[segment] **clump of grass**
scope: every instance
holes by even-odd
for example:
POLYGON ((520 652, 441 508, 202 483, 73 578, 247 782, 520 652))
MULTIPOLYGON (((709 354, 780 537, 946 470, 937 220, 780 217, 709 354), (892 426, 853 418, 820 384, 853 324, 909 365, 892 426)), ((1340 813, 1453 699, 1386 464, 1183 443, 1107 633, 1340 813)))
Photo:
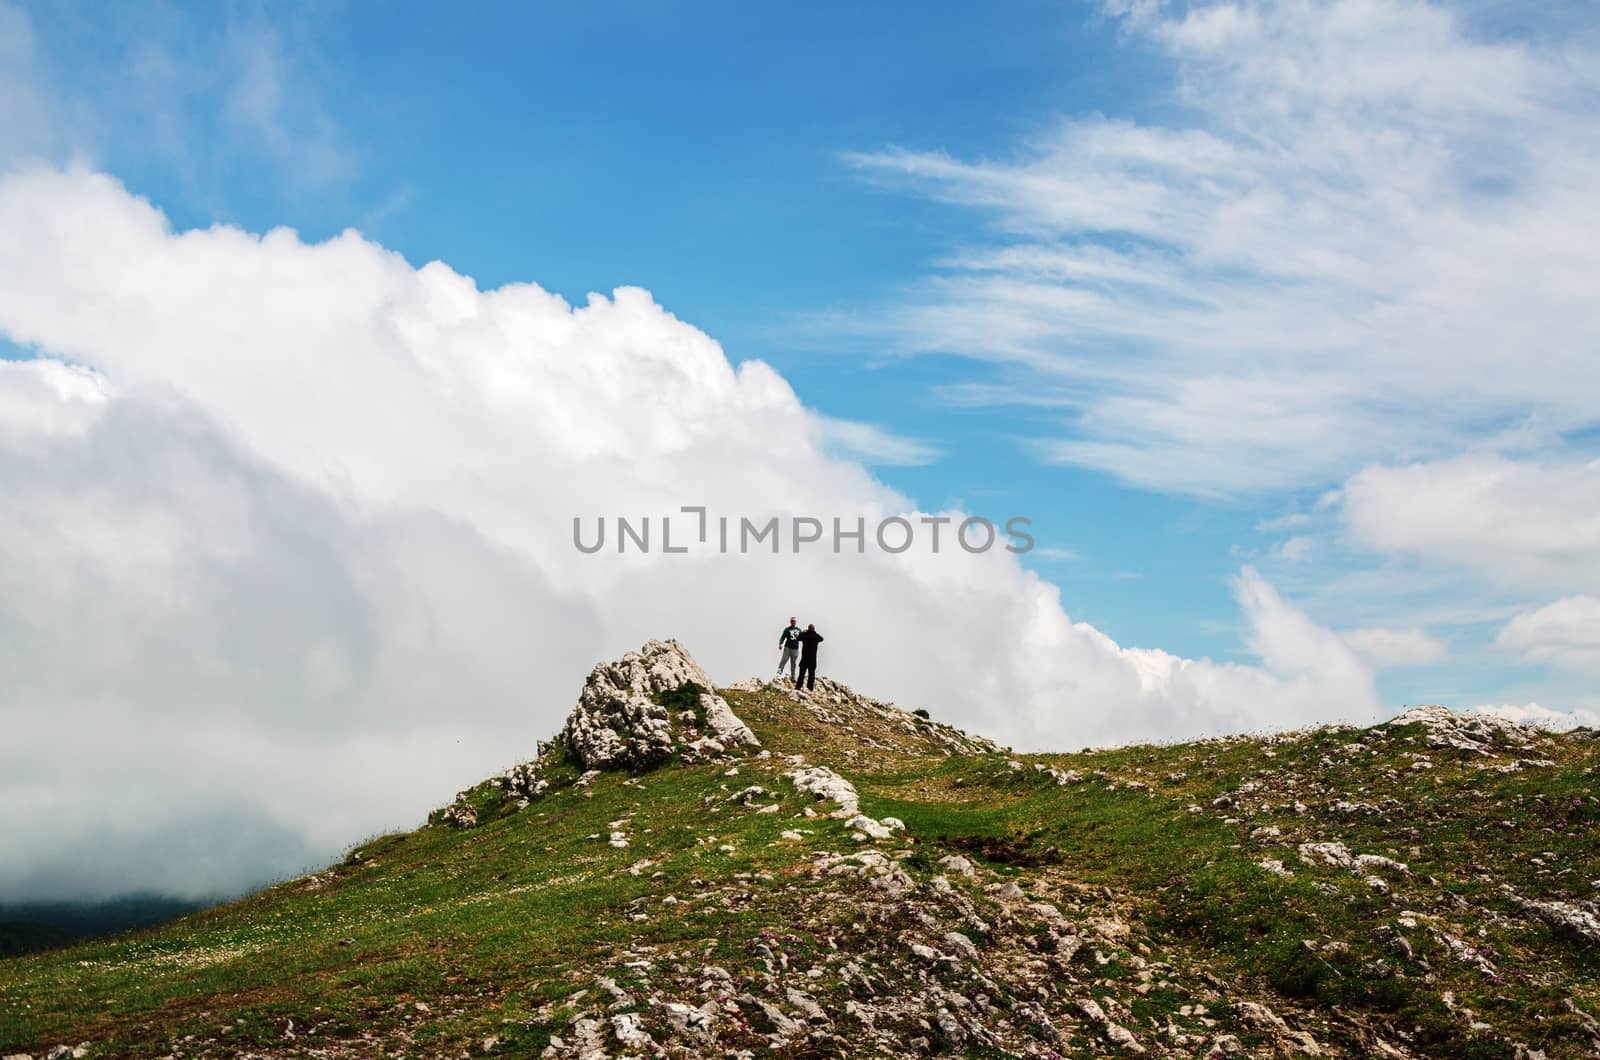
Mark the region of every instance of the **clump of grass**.
POLYGON ((694 681, 687 681, 672 689, 655 693, 652 697, 652 701, 673 713, 693 711, 697 726, 704 728, 706 717, 706 713, 700 698, 708 691, 694 681))
POLYGON ((652 697, 654 702, 672 711, 680 711, 698 708, 701 695, 706 694, 707 690, 694 681, 687 681, 672 689, 656 693, 652 697))

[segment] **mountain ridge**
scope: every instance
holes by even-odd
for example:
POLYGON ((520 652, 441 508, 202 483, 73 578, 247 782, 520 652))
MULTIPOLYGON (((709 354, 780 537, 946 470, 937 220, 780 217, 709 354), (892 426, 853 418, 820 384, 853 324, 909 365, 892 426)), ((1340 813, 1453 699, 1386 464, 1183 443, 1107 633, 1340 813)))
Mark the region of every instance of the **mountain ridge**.
POLYGON ((1555 1057, 1597 1055, 1599 992, 1593 789, 1600 745, 1591 731, 1552 735, 1497 719, 1422 707, 1367 730, 1346 726, 1064 754, 1024 755, 820 678, 813 693, 755 680, 715 689, 680 644, 657 640, 593 671, 565 728, 533 758, 464 791, 420 829, 366 842, 339 864, 157 930, 6 963, 0 977, 0 1049, 48 1050, 70 1040, 91 1056, 410 1056, 1227 1055, 1555 1057))

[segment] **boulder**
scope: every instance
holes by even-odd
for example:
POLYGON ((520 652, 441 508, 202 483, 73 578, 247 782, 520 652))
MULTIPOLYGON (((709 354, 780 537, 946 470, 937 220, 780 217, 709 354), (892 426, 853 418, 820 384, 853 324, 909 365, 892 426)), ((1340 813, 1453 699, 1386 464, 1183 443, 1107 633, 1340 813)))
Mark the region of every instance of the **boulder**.
POLYGON ((849 781, 823 766, 817 766, 798 769, 785 774, 802 793, 809 794, 819 801, 831 801, 839 805, 838 816, 853 816, 859 812, 858 805, 859 799, 857 791, 849 781))
POLYGON ((722 749, 738 745, 759 746, 759 741, 722 698, 714 693, 712 681, 677 640, 649 641, 637 652, 629 652, 616 661, 597 665, 588 676, 578 703, 568 718, 561 739, 584 769, 647 769, 668 759, 677 749, 708 739, 722 749), (676 690, 691 682, 704 690, 697 701, 705 719, 703 731, 682 732, 690 722, 675 722, 668 708, 657 703, 653 697, 676 690))

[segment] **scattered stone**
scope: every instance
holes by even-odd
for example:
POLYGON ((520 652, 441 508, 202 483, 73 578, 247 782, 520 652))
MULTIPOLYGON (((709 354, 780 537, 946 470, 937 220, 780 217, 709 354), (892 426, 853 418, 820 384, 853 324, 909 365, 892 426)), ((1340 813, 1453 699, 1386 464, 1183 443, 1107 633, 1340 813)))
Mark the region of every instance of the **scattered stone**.
POLYGON ((1309 865, 1324 865, 1344 869, 1358 875, 1365 875, 1375 869, 1389 870, 1403 875, 1410 873, 1407 865, 1384 856, 1367 854, 1354 855, 1341 843, 1335 842, 1300 843, 1297 849, 1300 860, 1309 865))
POLYGON ((1563 998, 1562 1006, 1563 1011, 1578 1018, 1584 1033, 1592 1039, 1600 1039, 1600 1021, 1577 1005, 1571 997, 1563 998))
POLYGON ((797 769, 784 775, 792 780, 798 790, 813 797, 819 801, 830 801, 838 803, 840 816, 853 817, 859 812, 857 791, 850 782, 823 765, 797 769))
POLYGON ((949 931, 943 937, 944 943, 957 955, 971 961, 978 960, 978 950, 970 938, 961 932, 949 931))
POLYGON ((662 1012, 668 1023, 681 1035, 709 1041, 716 1019, 716 1009, 709 1005, 705 1008, 696 1008, 689 1005, 675 1002, 665 1002, 662 1006, 662 1012))
POLYGON ((654 1040, 645 1030, 640 1016, 636 1013, 621 1013, 613 1016, 611 1021, 613 1031, 619 1044, 626 1048, 635 1049, 653 1048, 655 1044, 654 1040))
POLYGON ((897 828, 904 828, 903 823, 893 818, 888 818, 882 821, 876 820, 863 814, 858 814, 846 822, 846 826, 858 830, 874 840, 885 840, 891 838, 897 828))
POLYGON ((792 987, 787 989, 785 995, 790 1004, 810 1022, 814 1025, 829 1025, 831 1021, 817 1002, 805 994, 792 987))
POLYGON ((1248 1001, 1241 1001, 1233 1003, 1232 1010, 1246 1023, 1255 1027, 1286 1033, 1288 1027, 1280 1017, 1265 1005, 1248 1001))
POLYGON ((756 785, 751 785, 728 797, 729 801, 733 801, 747 807, 751 806, 759 799, 767 794, 766 788, 756 785))
POLYGON ((503 774, 504 788, 509 796, 531 800, 544 794, 549 789, 549 783, 539 773, 542 762, 544 748, 540 747, 540 758, 514 766, 503 774))
POLYGON ((865 850, 849 855, 830 855, 823 858, 817 863, 819 869, 829 875, 838 876, 852 876, 864 879, 874 888, 896 897, 914 890, 916 885, 899 864, 876 850, 865 850))
POLYGON ((1569 903, 1558 901, 1542 901, 1523 898, 1506 886, 1501 890, 1515 904, 1525 912, 1544 922, 1556 935, 1573 941, 1592 945, 1600 942, 1600 920, 1592 911, 1569 903))

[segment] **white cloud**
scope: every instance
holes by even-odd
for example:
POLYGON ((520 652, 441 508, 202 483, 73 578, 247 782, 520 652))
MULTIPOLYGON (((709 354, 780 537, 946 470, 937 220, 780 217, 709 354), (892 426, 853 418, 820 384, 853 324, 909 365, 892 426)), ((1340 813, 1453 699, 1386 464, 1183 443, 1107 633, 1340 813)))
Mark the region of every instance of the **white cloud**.
POLYGON ((1552 710, 1534 702, 1524 704, 1479 705, 1472 708, 1473 712, 1501 718, 1510 721, 1558 732, 1565 731, 1581 726, 1590 727, 1600 726, 1600 714, 1579 708, 1569 711, 1552 710))
POLYGON ((1157 650, 1125 648, 1063 612, 1058 592, 1002 552, 881 555, 579 556, 571 545, 572 517, 666 514, 692 503, 730 514, 879 515, 913 508, 855 463, 828 454, 828 430, 766 364, 732 364, 716 343, 631 288, 575 306, 529 283, 485 291, 437 261, 419 268, 352 232, 321 244, 221 227, 176 233, 159 212, 103 174, 37 169, 0 179, 0 334, 42 350, 42 360, 0 365, 0 488, 9 501, 0 525, 0 716, 10 737, 0 752, 0 888, 12 893, 152 886, 195 892, 239 885, 382 827, 405 825, 556 730, 590 664, 654 636, 679 635, 720 680, 767 671, 773 624, 794 612, 825 629, 824 672, 1027 747, 1077 745, 1376 716, 1371 669, 1335 634, 1316 625, 1250 570, 1234 586, 1259 665, 1183 659, 1157 650), (261 839, 250 859, 203 858, 199 837, 247 830, 261 839), (134 866, 92 838, 111 832, 151 854, 134 866))
POLYGON ((221 108, 232 128, 237 142, 272 160, 286 177, 297 183, 321 188, 349 180, 358 168, 352 152, 343 144, 336 124, 320 100, 305 90, 304 79, 296 75, 296 57, 278 29, 261 19, 247 25, 233 24, 226 35, 227 74, 221 108))
POLYGON ((1346 631, 1340 635, 1353 651, 1378 669, 1427 665, 1444 658, 1448 650, 1447 644, 1439 638, 1419 629, 1364 628, 1346 631))
POLYGON ((1307 527, 1312 523, 1312 518, 1309 514, 1297 512, 1259 521, 1256 526, 1256 531, 1266 533, 1279 532, 1307 527))
POLYGON ((1356 543, 1377 551, 1461 566, 1496 584, 1531 591, 1580 589, 1600 592, 1600 461, 1538 456, 1517 460, 1495 455, 1467 455, 1451 459, 1394 467, 1378 466, 1364 469, 1344 485, 1341 510, 1347 533, 1356 543))
POLYGON ((1316 545, 1316 539, 1308 535, 1295 535, 1284 540, 1274 547, 1271 554, 1274 559, 1293 563, 1297 563, 1306 560, 1316 545))
MULTIPOLYGON (((1314 509, 1342 519, 1341 534, 1308 535, 1314 513, 1263 520, 1260 532, 1287 534, 1265 553, 1281 576, 1357 627, 1456 625, 1463 637, 1558 594, 1600 593, 1600 463, 1594 460, 1593 429, 1600 420, 1599 324, 1589 292, 1600 285, 1600 52, 1594 32, 1569 33, 1568 14, 1534 7, 1483 32, 1469 7, 1416 0, 1120 0, 1102 5, 1131 44, 1169 62, 1173 81, 1133 104, 1156 118, 1070 116, 1009 152, 978 159, 903 147, 849 156, 866 179, 964 209, 988 228, 943 258, 910 296, 825 323, 869 333, 907 353, 938 352, 987 361, 981 380, 948 382, 939 391, 948 402, 1056 414, 1060 429, 1033 446, 1047 460, 1099 469, 1141 486, 1217 499, 1326 490, 1314 509)), ((1588 667, 1587 649, 1544 619, 1516 619, 1499 640, 1519 661, 1588 667)), ((1373 665, 1423 665, 1443 657, 1432 638, 1359 630, 1352 642, 1373 665)))
POLYGON ((41 30, 23 7, 0 0, 0 167, 42 158, 58 161, 93 159, 99 164, 156 165, 201 203, 221 202, 232 179, 244 176, 260 189, 262 174, 270 175, 270 189, 306 199, 347 188, 359 173, 358 153, 350 146, 321 89, 316 11, 276 11, 271 20, 245 9, 201 14, 178 6, 147 6, 132 18, 40 20, 41 30))
POLYGON ((1128 34, 1169 59, 1176 77, 1161 123, 1075 117, 997 161, 902 149, 851 156, 867 178, 977 211, 992 222, 992 236, 952 256, 913 298, 835 323, 896 341, 906 352, 935 351, 1002 362, 1004 383, 946 390, 962 400, 1060 406, 1063 430, 1043 447, 1049 459, 1105 470, 1139 485, 1209 496, 1334 483, 1363 466, 1538 444, 1595 422, 1600 386, 1593 353, 1600 339, 1591 293, 1600 282, 1600 126, 1594 118, 1600 56, 1580 36, 1484 39, 1447 7, 1418 0, 1201 0, 1183 5, 1114 3, 1128 34))
POLYGON ((1550 663, 1566 669, 1600 676, 1600 598, 1576 594, 1516 616, 1502 628, 1496 638, 1496 645, 1527 660, 1550 663))
POLYGON ((830 448, 871 465, 896 466, 919 466, 935 462, 941 455, 936 448, 914 439, 902 437, 873 424, 814 415, 821 429, 823 438, 830 448))
POLYGON ((36 154, 55 147, 55 137, 50 128, 49 107, 40 86, 36 39, 31 20, 26 11, 15 4, 0 0, 0 164, 25 154, 36 154))

